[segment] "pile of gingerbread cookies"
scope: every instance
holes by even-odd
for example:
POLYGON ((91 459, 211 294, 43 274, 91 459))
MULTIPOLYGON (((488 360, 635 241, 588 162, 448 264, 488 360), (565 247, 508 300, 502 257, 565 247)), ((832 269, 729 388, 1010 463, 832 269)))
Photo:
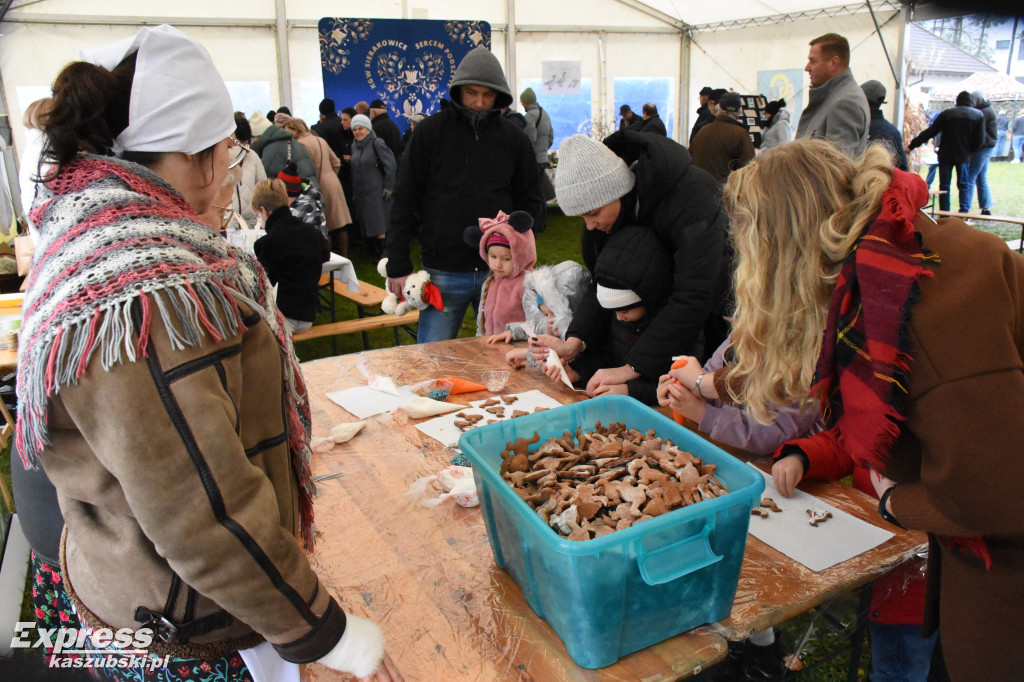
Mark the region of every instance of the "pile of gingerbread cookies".
POLYGON ((652 429, 644 434, 617 421, 604 428, 599 421, 593 431, 584 433, 581 428, 549 440, 531 451, 529 447, 540 442, 539 434, 509 442, 502 454, 501 474, 520 497, 529 504, 544 521, 563 537, 580 541, 598 538, 684 506, 725 495, 728 491, 714 476, 716 467, 680 449, 669 440, 656 437, 652 429))

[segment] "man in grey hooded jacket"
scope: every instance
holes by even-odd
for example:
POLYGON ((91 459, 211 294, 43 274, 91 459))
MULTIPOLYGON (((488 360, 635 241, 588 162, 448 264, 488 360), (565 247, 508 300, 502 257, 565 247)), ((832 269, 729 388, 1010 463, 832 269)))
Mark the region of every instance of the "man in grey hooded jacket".
MULTIPOLYGON (((539 181, 543 189, 544 177, 549 166, 548 151, 553 143, 553 128, 550 117, 537 102, 536 95, 531 88, 527 88, 520 94, 520 101, 524 108, 526 125, 524 131, 530 140, 534 150, 539 174, 539 181)), ((546 202, 542 202, 540 220, 534 224, 533 229, 535 234, 542 232, 546 229, 546 202)))
POLYGON ((809 73, 811 85, 808 96, 808 104, 802 113, 798 123, 796 139, 809 138, 823 139, 833 142, 851 157, 858 157, 867 146, 870 116, 866 100, 863 93, 849 68, 850 50, 847 38, 830 32, 810 42, 808 62, 804 70, 809 73))

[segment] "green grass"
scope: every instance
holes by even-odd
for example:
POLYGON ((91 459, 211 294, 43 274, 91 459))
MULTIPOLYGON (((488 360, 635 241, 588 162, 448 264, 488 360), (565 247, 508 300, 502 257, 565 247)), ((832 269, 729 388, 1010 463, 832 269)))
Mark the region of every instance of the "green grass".
MULTIPOLYGON (((1024 194, 1021 190, 1024 185, 1024 164, 1013 164, 1003 161, 990 161, 987 176, 993 199, 992 214, 1002 216, 1024 218, 1024 194)), ((1006 240, 1019 240, 1021 236, 1021 227, 1010 223, 992 222, 975 222, 975 228, 995 234, 1006 240)), ((957 199, 954 174, 951 204, 955 211, 957 199)), ((980 211, 975 190, 972 205, 972 212, 980 211)), ((932 189, 937 189, 938 185, 937 175, 932 184, 932 189)), ((926 168, 919 173, 924 177, 928 174, 926 168)))
MULTIPOLYGON (((551 265, 567 260, 580 261, 580 242, 584 224, 581 218, 564 216, 559 209, 551 207, 548 213, 548 228, 536 237, 538 257, 538 265, 551 265)), ((296 351, 300 361, 304 361, 363 351, 361 334, 348 334, 335 337, 337 352, 332 351, 332 340, 328 338, 313 339, 296 343, 296 351)), ((364 245, 357 243, 350 248, 349 253, 359 279, 378 286, 384 286, 384 282, 376 270, 376 259, 370 256, 364 245)), ((370 349, 395 346, 394 329, 384 329, 367 332, 370 349)), ((354 319, 357 315, 356 304, 340 297, 335 297, 335 314, 337 320, 354 319)), ((460 329, 459 338, 475 336, 476 322, 472 307, 467 312, 460 329)), ((402 345, 414 343, 412 337, 403 330, 399 330, 399 340, 402 345)), ((318 315, 315 324, 330 323, 330 312, 325 310, 318 315)), ((420 250, 418 244, 413 247, 413 261, 418 267, 420 250)))

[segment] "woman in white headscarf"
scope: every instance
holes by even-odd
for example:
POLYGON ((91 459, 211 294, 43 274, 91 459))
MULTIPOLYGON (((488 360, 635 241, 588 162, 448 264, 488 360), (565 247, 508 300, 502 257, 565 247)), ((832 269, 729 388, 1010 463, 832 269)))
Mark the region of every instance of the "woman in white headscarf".
MULTIPOLYGON (((269 282, 252 257, 235 250, 196 217, 208 209, 228 169, 240 163, 247 150, 230 137, 235 130, 230 97, 206 50, 178 30, 165 26, 142 29, 132 38, 96 51, 65 67, 54 83, 54 106, 45 120, 48 143, 43 158, 53 166, 40 190, 39 241, 25 299, 18 381, 18 450, 29 465, 42 461, 56 488, 66 527, 60 551, 62 584, 84 625, 96 631, 133 631, 132 649, 147 649, 149 659, 110 673, 122 679, 208 679, 211 669, 227 680, 297 680, 297 663, 313 661, 360 676, 399 679, 384 654, 384 636, 372 622, 344 612, 310 567, 297 535, 312 549, 312 485, 308 466, 310 416, 303 382, 287 331, 269 295, 269 282)), ((109 648, 98 637, 83 648, 109 648)))

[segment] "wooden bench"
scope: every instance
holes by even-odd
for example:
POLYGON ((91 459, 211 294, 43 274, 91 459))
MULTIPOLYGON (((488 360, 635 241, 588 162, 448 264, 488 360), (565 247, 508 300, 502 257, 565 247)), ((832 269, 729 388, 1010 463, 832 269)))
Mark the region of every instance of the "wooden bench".
POLYGON ((955 211, 932 210, 933 217, 956 217, 964 220, 977 221, 1003 222, 1017 225, 1021 227, 1021 242, 1018 248, 1018 252, 1024 253, 1024 218, 1007 216, 986 215, 970 213, 962 213, 955 211))
MULTIPOLYGON (((362 334, 364 349, 369 350, 369 339, 366 331, 377 329, 394 328, 395 344, 399 344, 398 329, 403 328, 415 338, 415 331, 409 326, 418 322, 419 311, 413 310, 401 316, 385 314, 379 309, 388 292, 384 289, 360 280, 359 291, 350 290, 345 283, 334 278, 329 273, 322 275, 320 282, 321 290, 327 297, 327 302, 332 311, 332 322, 314 326, 309 330, 293 335, 293 341, 298 341, 357 332, 362 334), (357 307, 357 319, 333 321, 333 296, 340 296, 355 303, 357 307)), ((336 345, 333 346, 336 354, 336 345)))

